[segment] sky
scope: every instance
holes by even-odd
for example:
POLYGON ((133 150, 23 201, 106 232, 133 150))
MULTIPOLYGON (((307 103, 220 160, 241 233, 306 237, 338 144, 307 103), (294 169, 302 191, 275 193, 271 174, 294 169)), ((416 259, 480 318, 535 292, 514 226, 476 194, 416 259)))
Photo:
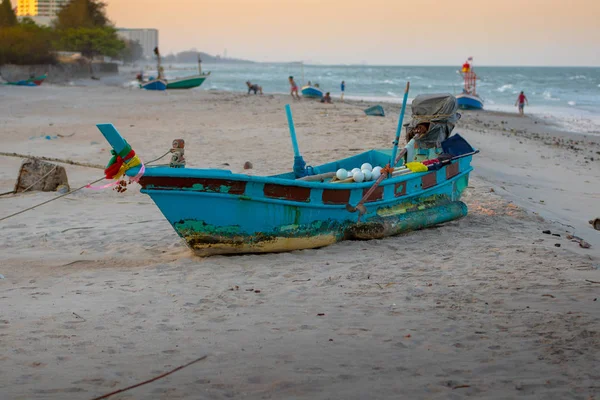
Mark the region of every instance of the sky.
POLYGON ((103 0, 108 4, 107 14, 117 27, 158 29, 161 53, 166 54, 193 48, 211 54, 223 54, 226 48, 228 56, 259 61, 300 61, 330 64, 411 65, 458 65, 471 55, 477 65, 600 66, 600 0, 279 0, 103 0))

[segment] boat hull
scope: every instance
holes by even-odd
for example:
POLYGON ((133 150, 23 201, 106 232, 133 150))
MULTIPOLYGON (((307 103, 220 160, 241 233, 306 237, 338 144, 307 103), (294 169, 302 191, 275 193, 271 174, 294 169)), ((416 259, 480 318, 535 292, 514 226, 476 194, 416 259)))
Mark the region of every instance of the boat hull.
MULTIPOLYGON (((179 235, 197 255, 281 252, 322 247, 344 240, 363 240, 381 238, 428 227, 465 216, 468 210, 459 198, 467 186, 470 170, 470 155, 436 171, 417 173, 386 179, 365 203, 366 212, 362 215, 348 211, 346 204, 357 204, 373 183, 335 184, 294 180, 284 175, 273 177, 259 177, 233 174, 227 171, 157 168, 148 168, 141 180, 142 191, 150 196, 179 235)), ((326 165, 324 170, 349 167, 361 161, 365 162, 389 159, 389 155, 371 151, 355 157, 326 165)))
POLYGON ((167 85, 165 81, 161 80, 155 80, 147 82, 141 84, 141 88, 146 90, 159 91, 163 91, 167 89, 167 85))
POLYGON ((44 75, 24 80, 13 82, 9 82, 5 84, 7 85, 20 86, 30 86, 28 87, 40 86, 46 78, 47 76, 45 75, 44 75))
POLYGON ((323 97, 324 93, 320 88, 318 88, 311 86, 306 86, 301 89, 301 92, 303 97, 312 98, 319 98, 319 99, 323 97))
POLYGON ((476 110, 483 109, 483 101, 480 97, 462 93, 464 94, 457 95, 456 97, 459 108, 464 109, 471 109, 476 110))
POLYGON ((209 74, 203 74, 205 75, 200 75, 178 79, 171 80, 167 81, 166 90, 180 89, 189 89, 201 86, 206 79, 208 78, 209 74))
POLYGON ((372 107, 371 107, 364 110, 365 114, 369 116, 385 116, 385 112, 382 106, 381 105, 377 105, 372 107))

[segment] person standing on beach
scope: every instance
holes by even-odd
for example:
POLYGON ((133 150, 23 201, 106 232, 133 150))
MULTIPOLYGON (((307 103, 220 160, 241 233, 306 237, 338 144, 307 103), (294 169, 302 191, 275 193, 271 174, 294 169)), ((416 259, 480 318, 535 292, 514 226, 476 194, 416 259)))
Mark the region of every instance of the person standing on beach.
POLYGON ((300 99, 300 97, 298 91, 298 87, 294 80, 293 76, 289 76, 289 81, 291 89, 290 95, 291 93, 292 98, 300 99), (295 97, 294 95, 295 93, 295 97))
POLYGON ((516 107, 518 105, 519 114, 522 116, 524 115, 524 107, 526 102, 528 106, 528 100, 523 91, 521 91, 515 104, 516 107))
POLYGON ((341 101, 343 102, 344 100, 345 86, 346 88, 345 81, 342 81, 341 84, 341 101))

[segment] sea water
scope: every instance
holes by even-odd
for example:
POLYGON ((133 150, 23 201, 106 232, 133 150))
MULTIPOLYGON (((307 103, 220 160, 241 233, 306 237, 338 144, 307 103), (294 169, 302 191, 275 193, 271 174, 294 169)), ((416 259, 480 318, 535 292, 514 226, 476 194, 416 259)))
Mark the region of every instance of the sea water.
MULTIPOLYGON (((268 64, 264 63, 224 64, 203 64, 203 70, 211 72, 211 76, 198 90, 247 91, 246 80, 263 87, 264 93, 289 93, 288 76, 293 76, 300 87, 309 82, 318 83, 323 90, 331 92, 334 98, 340 95, 340 84, 342 80, 346 83, 345 99, 360 99, 381 102, 401 102, 407 81, 411 81, 409 98, 428 93, 443 93, 458 94, 462 92, 463 81, 456 66, 395 66, 268 64)), ((480 67, 474 66, 478 76, 477 93, 483 98, 485 109, 516 112, 515 102, 521 90, 525 92, 530 106, 525 108, 526 112, 555 121, 565 128, 574 132, 600 134, 600 67, 480 67)), ((190 75, 196 67, 192 64, 165 65, 167 78, 190 75)))

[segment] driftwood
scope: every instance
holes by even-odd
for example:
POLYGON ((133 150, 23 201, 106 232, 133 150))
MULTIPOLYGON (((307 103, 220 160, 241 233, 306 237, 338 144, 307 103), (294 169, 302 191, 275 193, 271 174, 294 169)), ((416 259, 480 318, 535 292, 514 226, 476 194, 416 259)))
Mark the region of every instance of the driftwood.
POLYGON ((105 169, 105 166, 94 164, 81 162, 77 162, 72 160, 55 158, 39 156, 34 156, 16 153, 12 153, 0 152, 0 156, 4 156, 21 158, 30 159, 39 159, 39 160, 55 162, 85 167, 101 169, 105 169))

